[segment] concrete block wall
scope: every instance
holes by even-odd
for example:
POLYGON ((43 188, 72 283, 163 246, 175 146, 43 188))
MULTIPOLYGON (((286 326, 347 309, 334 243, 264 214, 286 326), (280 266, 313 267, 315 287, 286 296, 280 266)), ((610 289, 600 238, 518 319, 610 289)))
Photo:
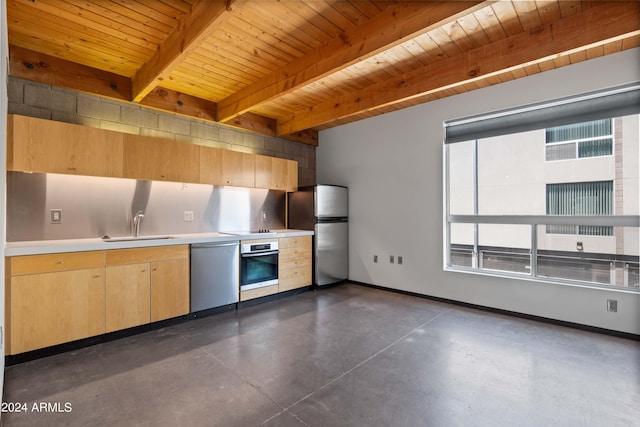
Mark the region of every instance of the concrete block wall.
POLYGON ((265 155, 299 161, 299 186, 312 185, 316 183, 316 147, 279 138, 262 135, 215 123, 152 109, 134 104, 118 101, 16 78, 10 77, 8 81, 8 113, 53 120, 134 134, 161 137, 167 139, 265 155))

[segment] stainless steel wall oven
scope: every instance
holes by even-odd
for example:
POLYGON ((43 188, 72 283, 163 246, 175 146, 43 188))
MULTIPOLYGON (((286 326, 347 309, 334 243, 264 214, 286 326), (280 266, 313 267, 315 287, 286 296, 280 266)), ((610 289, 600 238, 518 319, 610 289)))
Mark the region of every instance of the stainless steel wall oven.
POLYGON ((240 290, 245 291, 262 287, 278 284, 278 260, 279 254, 278 241, 266 242, 262 241, 254 243, 248 242, 241 243, 240 254, 241 261, 240 270, 240 290))

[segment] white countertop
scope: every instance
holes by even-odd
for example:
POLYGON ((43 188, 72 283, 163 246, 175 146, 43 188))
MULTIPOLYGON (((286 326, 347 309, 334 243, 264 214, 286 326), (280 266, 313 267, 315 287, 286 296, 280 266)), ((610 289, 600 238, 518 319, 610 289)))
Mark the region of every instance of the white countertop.
POLYGON ((153 239, 149 236, 141 236, 142 238, 137 240, 105 242, 100 238, 70 239, 38 241, 7 242, 5 248, 5 256, 13 256, 71 252, 132 248, 177 245, 200 243, 233 241, 257 239, 294 237, 314 235, 313 231, 286 229, 281 230, 273 230, 267 235, 259 233, 254 233, 239 235, 233 235, 215 232, 209 233, 185 234, 172 234, 170 239, 163 238, 153 239))

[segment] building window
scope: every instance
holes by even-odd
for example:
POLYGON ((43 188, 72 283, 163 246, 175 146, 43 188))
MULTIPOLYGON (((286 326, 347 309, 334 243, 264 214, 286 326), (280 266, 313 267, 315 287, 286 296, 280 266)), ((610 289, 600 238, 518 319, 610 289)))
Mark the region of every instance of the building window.
MULTIPOLYGON (((546 184, 546 215, 593 215, 598 216, 614 214, 613 209, 614 194, 613 189, 613 181, 600 181, 596 182, 586 182, 566 183, 546 184)), ((546 225, 546 232, 552 234, 570 234, 600 236, 613 236, 613 226, 592 226, 580 225, 576 226, 566 225, 546 225)))
POLYGON ((613 155, 613 128, 611 118, 548 128, 545 133, 545 143, 546 161, 566 160, 571 159, 602 156, 613 155))
POLYGON ((637 190, 640 186, 640 84, 560 100, 445 122, 444 269, 449 270, 550 281, 560 283, 624 288, 640 292, 640 195, 637 190))

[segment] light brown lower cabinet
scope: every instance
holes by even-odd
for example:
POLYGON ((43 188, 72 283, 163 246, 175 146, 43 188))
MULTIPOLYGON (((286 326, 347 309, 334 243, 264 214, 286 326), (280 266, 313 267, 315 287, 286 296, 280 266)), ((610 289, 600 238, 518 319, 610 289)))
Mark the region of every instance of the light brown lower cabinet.
POLYGON ((111 332, 145 324, 150 322, 150 267, 149 263, 112 266, 106 267, 106 332, 111 332))
POLYGON ((6 346, 6 354, 17 354, 105 333, 105 295, 104 252, 86 252, 15 257, 7 259, 6 308, 7 339, 6 346))
MULTIPOLYGON (((189 245, 169 246, 10 257, 6 259, 6 354, 13 355, 59 344, 188 314, 190 306, 189 245)), ((312 281, 312 236, 280 238, 279 284, 239 293, 243 301, 311 285, 312 281)))
POLYGON ((312 236, 301 236, 297 237, 279 238, 279 292, 281 292, 312 285, 312 236))
MULTIPOLYGON (((189 285, 190 267, 188 258, 151 262, 151 322, 175 317, 189 313, 190 306, 190 289, 189 285)), ((185 251, 188 257, 188 248, 185 251)))
POLYGON ((106 314, 107 318, 107 332, 188 314, 190 305, 189 268, 189 245, 161 247, 128 249, 108 251, 106 256, 107 274, 106 292, 107 296, 106 314))
POLYGON ((6 259, 6 294, 5 305, 6 327, 6 354, 13 355, 161 320, 188 314, 190 305, 189 272, 189 245, 184 245, 170 246, 10 257, 6 259))

